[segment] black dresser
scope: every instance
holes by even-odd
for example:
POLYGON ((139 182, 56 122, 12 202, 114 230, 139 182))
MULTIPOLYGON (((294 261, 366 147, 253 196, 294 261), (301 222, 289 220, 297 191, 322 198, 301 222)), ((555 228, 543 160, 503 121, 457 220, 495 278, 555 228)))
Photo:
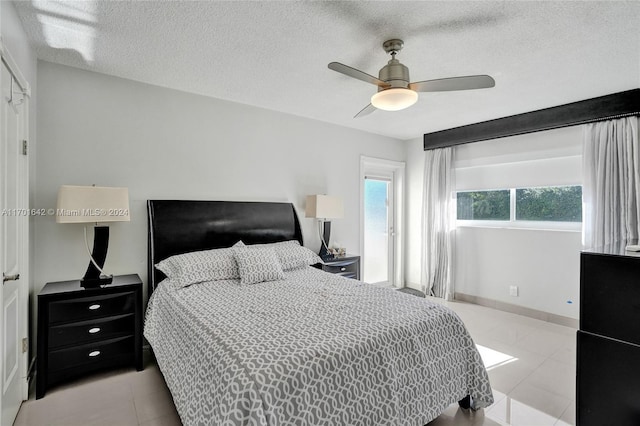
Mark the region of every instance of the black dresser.
POLYGON ((580 329, 577 333, 577 359, 576 419, 579 426, 626 425, 640 425, 640 252, 624 251, 625 244, 639 244, 636 240, 581 252, 580 329))
POLYGON ((78 280, 47 283, 38 295, 38 340, 36 398, 42 398, 50 385, 86 374, 93 371, 117 366, 130 365, 142 371, 142 283, 138 275, 114 276, 112 283, 102 288, 84 289, 78 280))

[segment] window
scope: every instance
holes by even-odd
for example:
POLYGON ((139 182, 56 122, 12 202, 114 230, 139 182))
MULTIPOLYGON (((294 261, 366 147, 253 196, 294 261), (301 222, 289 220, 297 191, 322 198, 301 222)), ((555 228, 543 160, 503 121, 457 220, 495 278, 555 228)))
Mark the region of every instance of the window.
POLYGON ((457 220, 510 220, 510 190, 495 190, 493 191, 483 191, 457 192, 457 220))
POLYGON ((457 193, 457 219, 464 225, 510 225, 535 228, 546 227, 556 227, 562 229, 579 229, 582 219, 582 186, 554 186, 552 187, 516 188, 500 190, 466 191, 457 193))
POLYGON ((582 218, 582 186, 561 186, 557 187, 529 188, 516 189, 516 220, 537 221, 572 222, 581 222, 582 218))

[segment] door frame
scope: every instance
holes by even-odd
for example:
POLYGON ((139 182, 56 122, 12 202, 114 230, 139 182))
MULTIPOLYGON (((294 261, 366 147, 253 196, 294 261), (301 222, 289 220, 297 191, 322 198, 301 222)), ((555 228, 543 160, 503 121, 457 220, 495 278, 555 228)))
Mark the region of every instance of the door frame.
POLYGON ((364 274, 364 183, 366 175, 375 175, 376 173, 393 174, 393 194, 392 211, 394 235, 390 236, 393 242, 392 246, 393 256, 393 273, 391 285, 395 288, 400 288, 404 287, 404 249, 403 245, 404 241, 404 192, 405 170, 406 166, 405 162, 391 160, 365 156, 361 154, 360 161, 360 176, 359 180, 360 194, 360 203, 359 207, 360 211, 360 253, 362 257, 362 277, 364 274))
MULTIPOLYGON (((29 338, 29 296, 30 280, 29 249, 29 215, 21 215, 25 219, 20 221, 19 238, 23 243, 18 254, 19 258, 20 285, 18 294, 20 309, 21 307, 19 334, 22 338, 29 338)), ((30 140, 29 127, 29 114, 31 91, 30 85, 23 75, 4 43, 0 35, 0 54, 1 62, 5 65, 16 82, 24 98, 22 106, 22 131, 23 139, 29 144, 30 140)), ((29 155, 20 155, 20 161, 18 165, 18 171, 20 178, 18 200, 20 208, 29 213, 29 155)), ((19 380, 21 387, 22 400, 28 400, 29 382, 29 346, 26 350, 22 352, 19 367, 19 380)), ((0 306, 4 305, 3 291, 0 291, 0 306)), ((0 314, 0 330, 2 330, 4 320, 0 314)), ((4 202, 0 197, 0 211, 4 206, 4 202)), ((0 243, 0 259, 4 258, 2 251, 2 246, 0 243)), ((0 397, 0 411, 2 406, 2 402, 0 397)), ((27 339, 28 347, 31 342, 27 339)))

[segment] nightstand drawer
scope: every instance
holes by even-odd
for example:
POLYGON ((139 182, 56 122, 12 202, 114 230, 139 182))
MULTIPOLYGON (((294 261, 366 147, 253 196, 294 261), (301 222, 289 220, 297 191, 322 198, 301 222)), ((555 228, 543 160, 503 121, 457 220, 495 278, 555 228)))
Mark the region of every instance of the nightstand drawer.
POLYGON ((86 364, 99 364, 113 358, 128 354, 133 356, 134 350, 134 336, 123 337, 87 344, 66 349, 51 351, 48 356, 48 363, 49 371, 53 372, 57 370, 79 366, 86 364))
POLYGON ((111 317, 53 326, 49 330, 49 348, 56 348, 71 345, 76 345, 100 340, 104 340, 131 334, 135 324, 135 315, 134 313, 111 317))
POLYGON ((324 263, 320 263, 313 266, 326 272, 357 280, 360 280, 360 256, 354 255, 348 255, 343 257, 323 258, 324 263))
POLYGON ((357 279, 357 273, 355 272, 340 272, 334 274, 337 275, 347 278, 353 279, 357 279))
POLYGON ((328 265, 324 265, 322 269, 327 272, 335 274, 346 275, 351 275, 355 276, 357 272, 358 268, 357 262, 351 261, 346 261, 341 263, 339 262, 328 265))
POLYGON ((98 318, 111 315, 116 315, 126 313, 131 313, 135 311, 136 300, 134 292, 125 292, 96 296, 58 301, 51 302, 49 305, 49 320, 51 323, 66 322, 71 322, 85 319, 98 318))

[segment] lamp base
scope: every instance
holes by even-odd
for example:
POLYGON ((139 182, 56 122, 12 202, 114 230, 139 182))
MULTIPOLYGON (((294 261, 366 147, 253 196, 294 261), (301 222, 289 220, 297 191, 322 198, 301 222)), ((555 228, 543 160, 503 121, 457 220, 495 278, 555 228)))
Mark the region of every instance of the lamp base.
POLYGON ((329 253, 325 255, 319 255, 320 258, 324 261, 330 261, 335 259, 336 257, 336 256, 330 253, 329 253))
POLYGON ((319 255, 323 260, 328 259, 332 259, 333 255, 328 250, 329 241, 330 237, 331 229, 331 222, 329 221, 322 222, 323 226, 323 232, 320 250, 319 255))
POLYGON ((100 277, 96 278, 84 278, 80 281, 82 288, 96 288, 112 283, 114 277, 110 276, 101 275, 100 277))
MULTIPOLYGON (((113 277, 102 274, 102 269, 106 260, 109 236, 109 226, 94 226, 94 240, 93 249, 90 255, 91 260, 84 276, 81 280, 81 286, 85 288, 97 288, 112 282, 113 277)), ((86 230, 85 232, 85 240, 86 238, 86 230)))

